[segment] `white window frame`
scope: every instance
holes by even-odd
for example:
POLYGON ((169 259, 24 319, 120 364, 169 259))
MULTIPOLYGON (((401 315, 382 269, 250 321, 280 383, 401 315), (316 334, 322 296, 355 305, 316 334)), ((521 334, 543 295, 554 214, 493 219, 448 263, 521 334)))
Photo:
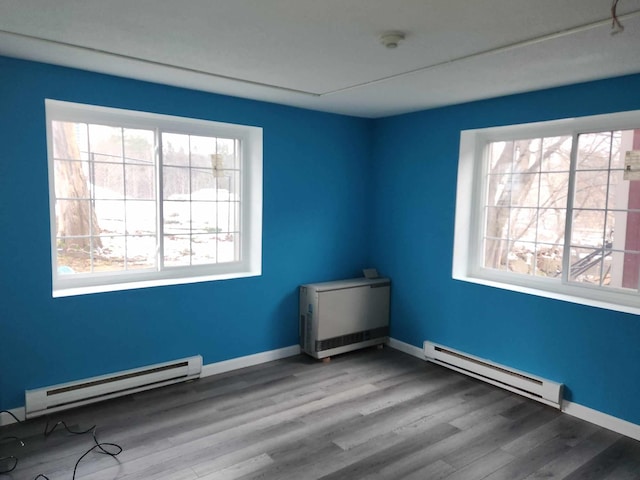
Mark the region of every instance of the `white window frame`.
MULTIPOLYGON (((60 297, 102 292, 258 276, 262 274, 263 133, 262 128, 197 119, 73 103, 46 99, 45 104, 47 129, 51 238, 52 291, 53 297, 60 297), (241 148, 240 162, 241 178, 241 240, 240 261, 216 264, 173 267, 163 270, 114 272, 93 274, 59 275, 56 266, 56 225, 53 147, 51 121, 61 121, 108 125, 120 127, 170 131, 171 133, 232 138, 239 139, 241 148)), ((156 203, 163 197, 160 182, 156 181, 156 203)))
POLYGON ((467 130, 461 132, 457 183, 452 274, 453 279, 539 296, 633 314, 640 314, 640 294, 629 293, 596 287, 564 283, 559 278, 554 279, 517 274, 482 267, 482 241, 484 222, 484 180, 488 161, 485 153, 488 143, 526 138, 555 137, 565 135, 573 136, 575 144, 578 134, 612 130, 628 130, 640 127, 640 111, 623 112, 532 123, 467 130))

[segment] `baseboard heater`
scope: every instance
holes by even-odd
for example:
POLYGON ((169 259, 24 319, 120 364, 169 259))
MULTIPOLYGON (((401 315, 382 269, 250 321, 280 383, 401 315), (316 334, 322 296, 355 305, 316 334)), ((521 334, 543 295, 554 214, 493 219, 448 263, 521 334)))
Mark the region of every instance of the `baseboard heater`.
POLYGON ((428 360, 451 369, 543 403, 557 408, 561 408, 563 384, 558 383, 535 376, 477 357, 432 342, 424 341, 424 354, 428 360))
POLYGON ((202 370, 202 357, 200 355, 178 360, 86 379, 27 391, 25 393, 25 412, 26 418, 31 418, 92 403, 114 398, 180 382, 199 378, 202 370))

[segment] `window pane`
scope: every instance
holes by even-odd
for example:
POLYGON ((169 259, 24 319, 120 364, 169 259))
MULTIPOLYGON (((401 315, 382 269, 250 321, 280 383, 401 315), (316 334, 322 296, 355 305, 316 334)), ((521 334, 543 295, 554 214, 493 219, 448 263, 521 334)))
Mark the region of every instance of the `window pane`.
POLYGON ((162 133, 162 157, 164 165, 189 166, 189 154, 190 148, 188 135, 184 135, 168 133, 162 133))
POLYGON ((486 207, 486 219, 485 236, 493 238, 507 238, 510 214, 510 208, 500 208, 486 207))
POLYGON ((115 234, 125 234, 125 202, 122 200, 97 200, 94 202, 99 228, 100 229, 94 233, 98 234, 100 233, 115 234))
POLYGON ((621 168, 624 151, 632 148, 634 131, 613 131, 579 135, 578 168, 575 177, 575 206, 581 208, 591 208, 593 211, 575 210, 571 244, 598 247, 592 250, 578 250, 572 257, 570 280, 581 283, 597 284, 600 286, 620 288, 637 288, 637 274, 639 265, 630 260, 637 258, 635 253, 621 253, 622 250, 636 250, 640 248, 640 216, 633 211, 628 211, 640 192, 640 184, 636 187, 633 182, 624 181, 621 168), (586 259, 594 259, 595 255, 601 259, 600 265, 585 265, 586 259), (612 253, 611 249, 616 249, 617 253, 612 253))
POLYGON ((149 130, 129 129, 124 129, 123 133, 124 147, 125 163, 129 163, 145 165, 154 165, 154 132, 149 130))
POLYGON ((125 165, 126 191, 126 199, 142 199, 155 200, 155 171, 153 166, 131 165, 125 165))
POLYGON ((511 175, 505 175, 501 174, 499 175, 489 175, 487 183, 487 195, 486 204, 490 206, 507 206, 510 204, 511 182, 511 175))
POLYGON ((494 142, 489 144, 488 149, 489 172, 499 174, 511 173, 513 158, 513 154, 514 142, 510 141, 511 142, 494 142))
POLYGON ((216 143, 216 138, 214 137, 191 136, 191 167, 196 167, 207 168, 213 170, 215 165, 216 143))
POLYGON ((493 238, 486 238, 484 244, 484 260, 483 265, 485 268, 489 268, 502 270, 506 270, 508 266, 507 262, 508 248, 509 243, 507 239, 493 238))
POLYGON ((135 235, 127 237, 127 251, 126 256, 127 266, 127 270, 131 270, 153 268, 155 267, 156 257, 155 253, 157 248, 155 236, 150 236, 135 235))
POLYGON ((124 236, 103 236, 95 239, 96 243, 99 242, 101 246, 94 249, 93 262, 93 272, 108 272, 125 271, 125 265, 126 239, 124 236))
POLYGON ((163 197, 166 201, 168 199, 175 200, 190 200, 190 169, 178 167, 165 167, 163 170, 163 197))
POLYGON ((189 266, 191 263, 191 239, 190 235, 165 235, 164 240, 164 265, 168 267, 183 266, 189 266))
POLYGON ((55 159, 68 160, 74 159, 77 160, 88 160, 87 131, 87 125, 83 123, 74 123, 58 121, 51 121, 53 154, 55 159))
POLYGON ((597 133, 581 134, 578 138, 577 170, 592 169, 609 169, 610 156, 612 145, 612 136, 611 132, 599 132, 597 133))
POLYGON ((534 208, 519 208, 517 209, 512 209, 511 214, 509 238, 514 240, 531 241, 536 241, 536 230, 538 214, 538 210, 534 208))
POLYGON ((536 275, 556 278, 560 276, 562 272, 563 258, 563 252, 564 250, 562 244, 549 245, 539 244, 537 252, 537 262, 536 275))
POLYGON ((238 203, 236 202, 217 202, 217 226, 219 232, 234 232, 239 230, 238 225, 237 213, 238 203))
POLYGON ((181 201, 163 201, 164 229, 165 234, 184 234, 190 232, 190 222, 191 214, 189 202, 181 201))
POLYGON ((217 259, 218 263, 223 263, 232 262, 240 260, 240 233, 230 233, 228 234, 218 236, 217 253, 217 259))
POLYGON ((87 199, 91 197, 89 179, 88 174, 89 170, 89 166, 88 162, 60 160, 56 160, 54 163, 55 192, 56 198, 78 198, 87 199))
POLYGON ((571 257, 571 264, 569 274, 570 280, 582 283, 596 285, 600 285, 601 280, 603 257, 603 249, 572 248, 571 257))
POLYGON ((560 136, 558 137, 547 137, 543 139, 542 148, 541 171, 546 172, 554 172, 561 171, 568 172, 570 168, 571 146, 572 140, 572 136, 560 136))
POLYGON ((595 208, 602 209, 606 208, 606 204, 608 183, 608 171, 604 170, 590 170, 586 171, 577 171, 575 175, 574 204, 574 208, 595 208))
POLYGON ((191 227, 193 233, 216 233, 218 232, 216 216, 216 202, 191 202, 191 227))
POLYGON ((89 200, 56 200, 56 230, 59 236, 68 236, 91 235, 93 221, 91 203, 89 200))
POLYGON ((217 244, 216 235, 204 234, 196 234, 192 236, 192 242, 191 246, 193 254, 192 261, 193 265, 203 264, 216 263, 217 257, 217 244))
POLYGON ((538 213, 537 235, 536 240, 539 242, 556 244, 563 241, 564 237, 566 217, 566 209, 541 209, 538 213))
POLYGON ((127 200, 125 203, 126 217, 126 232, 128 235, 155 234, 157 229, 156 224, 156 205, 154 201, 132 200, 127 200))
POLYGON ((603 243, 605 228, 605 215, 603 211, 574 210, 573 216, 571 242, 574 246, 587 246, 600 247, 603 243))
POLYGON ((240 175, 238 171, 226 170, 216 177, 215 176, 214 182, 217 193, 215 199, 219 201, 230 201, 237 200, 240 195, 240 190, 239 179, 240 175))
POLYGON ((570 160, 571 136, 519 140, 510 142, 496 142, 489 145, 489 159, 491 167, 487 177, 487 200, 484 249, 484 265, 489 268, 504 269, 517 273, 530 275, 555 276, 561 271, 562 251, 558 244, 564 236, 570 160), (515 173, 506 174, 510 169, 515 173))
POLYGON ((91 124, 89 127, 89 140, 88 147, 90 150, 89 156, 92 161, 96 162, 123 163, 123 146, 122 129, 118 127, 91 124))
POLYGON ((125 191, 124 188, 124 167, 120 164, 107 163, 89 162, 89 170, 87 175, 94 187, 95 199, 107 199, 124 198, 125 191))
POLYGON ((527 139, 525 140, 519 140, 514 142, 513 173, 538 173, 540 170, 540 165, 541 153, 540 149, 541 145, 541 139, 527 139))
POLYGON ((522 274, 534 274, 535 243, 529 242, 510 242, 510 249, 508 257, 508 265, 509 271, 522 274))
POLYGON ((236 140, 233 139, 217 138, 216 145, 216 152, 219 157, 218 163, 225 169, 238 169, 239 167, 237 152, 236 140))
POLYGON ((526 174, 514 175, 512 176, 511 197, 511 206, 537 207, 539 198, 539 182, 540 176, 537 174, 526 174))
POLYGON ((208 199, 215 200, 217 179, 211 168, 195 168, 191 170, 191 183, 194 194, 198 199, 208 199))
POLYGON ((58 238, 58 244, 56 260, 57 272, 63 275, 72 275, 78 273, 86 273, 92 271, 90 239, 80 239, 58 238))
POLYGON ((569 172, 554 172, 552 173, 543 173, 540 177, 540 207, 560 209, 566 209, 567 205, 567 199, 569 180, 569 172))

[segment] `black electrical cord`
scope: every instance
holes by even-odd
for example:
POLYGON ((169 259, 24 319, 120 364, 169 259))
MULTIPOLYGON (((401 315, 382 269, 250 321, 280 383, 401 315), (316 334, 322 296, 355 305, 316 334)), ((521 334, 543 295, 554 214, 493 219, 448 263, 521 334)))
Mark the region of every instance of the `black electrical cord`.
MULTIPOLYGON (((0 462, 7 462, 10 466, 4 469, 0 469, 0 474, 10 473, 16 469, 18 462, 18 457, 12 455, 0 457, 0 462)), ((19 437, 15 436, 8 436, 0 438, 0 442, 4 442, 6 440, 17 440, 22 448, 24 447, 24 443, 19 437)), ((2 413, 6 413, 13 417, 16 422, 21 423, 23 422, 18 419, 16 415, 11 412, 7 410, 0 410, 0 414, 2 413)))
MULTIPOLYGON (((59 421, 49 430, 49 422, 47 421, 44 433, 45 437, 49 436, 58 426, 62 426, 67 432, 76 435, 83 435, 89 433, 91 433, 95 444, 82 455, 75 464, 72 477, 72 480, 75 480, 77 468, 82 459, 94 450, 98 449, 100 453, 114 457, 120 454, 123 450, 121 446, 113 443, 103 442, 99 442, 96 435, 96 430, 97 426, 95 425, 84 431, 75 431, 68 427, 64 421, 59 421), (108 450, 113 447, 113 451, 108 450)), ((44 479, 48 478, 41 474, 44 479)))
MULTIPOLYGON (((49 420, 47 420, 44 431, 45 438, 52 434, 60 426, 69 433, 75 435, 83 435, 91 433, 93 440, 95 444, 84 453, 80 457, 74 465, 72 480, 75 480, 78 466, 81 461, 90 453, 96 449, 99 453, 114 457, 120 454, 123 450, 121 446, 115 443, 103 442, 98 441, 96 433, 97 426, 95 425, 85 430, 79 431, 73 430, 63 421, 59 421, 49 428, 49 420)), ((14 456, 0 457, 0 460, 10 460, 14 462, 10 469, 1 471, 0 474, 12 472, 17 467, 18 459, 14 456)), ((0 410, 0 413, 7 413, 13 417, 18 423, 24 423, 11 412, 4 410, 0 410)), ((23 447, 24 443, 20 438, 12 436, 13 437, 5 437, 1 440, 12 439, 17 439, 23 447)), ((34 480, 42 479, 49 480, 47 476, 43 474, 38 474, 34 480)))

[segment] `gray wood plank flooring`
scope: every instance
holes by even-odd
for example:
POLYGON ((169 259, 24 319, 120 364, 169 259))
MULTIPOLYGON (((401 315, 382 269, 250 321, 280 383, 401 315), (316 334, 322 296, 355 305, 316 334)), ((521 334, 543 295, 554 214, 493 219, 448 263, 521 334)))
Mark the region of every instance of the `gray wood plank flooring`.
MULTIPOLYGON (((572 480, 640 480, 640 442, 565 415, 549 407, 388 348, 372 348, 334 357, 330 363, 322 363, 302 355, 57 414, 50 421, 64 420, 72 429, 84 429, 96 423, 98 440, 120 444, 125 450, 116 458, 92 452, 79 464, 76 478, 86 480, 140 479, 203 480, 237 479, 322 480, 388 479, 505 480, 563 479, 572 480)), ((17 470, 0 476, 0 480, 30 480, 43 473, 51 480, 70 480, 76 460, 93 444, 90 436, 73 436, 60 429, 44 439, 44 418, 0 429, 0 437, 18 435, 25 441, 24 448, 11 441, 0 442, 0 456, 14 454, 20 458, 17 470)))

